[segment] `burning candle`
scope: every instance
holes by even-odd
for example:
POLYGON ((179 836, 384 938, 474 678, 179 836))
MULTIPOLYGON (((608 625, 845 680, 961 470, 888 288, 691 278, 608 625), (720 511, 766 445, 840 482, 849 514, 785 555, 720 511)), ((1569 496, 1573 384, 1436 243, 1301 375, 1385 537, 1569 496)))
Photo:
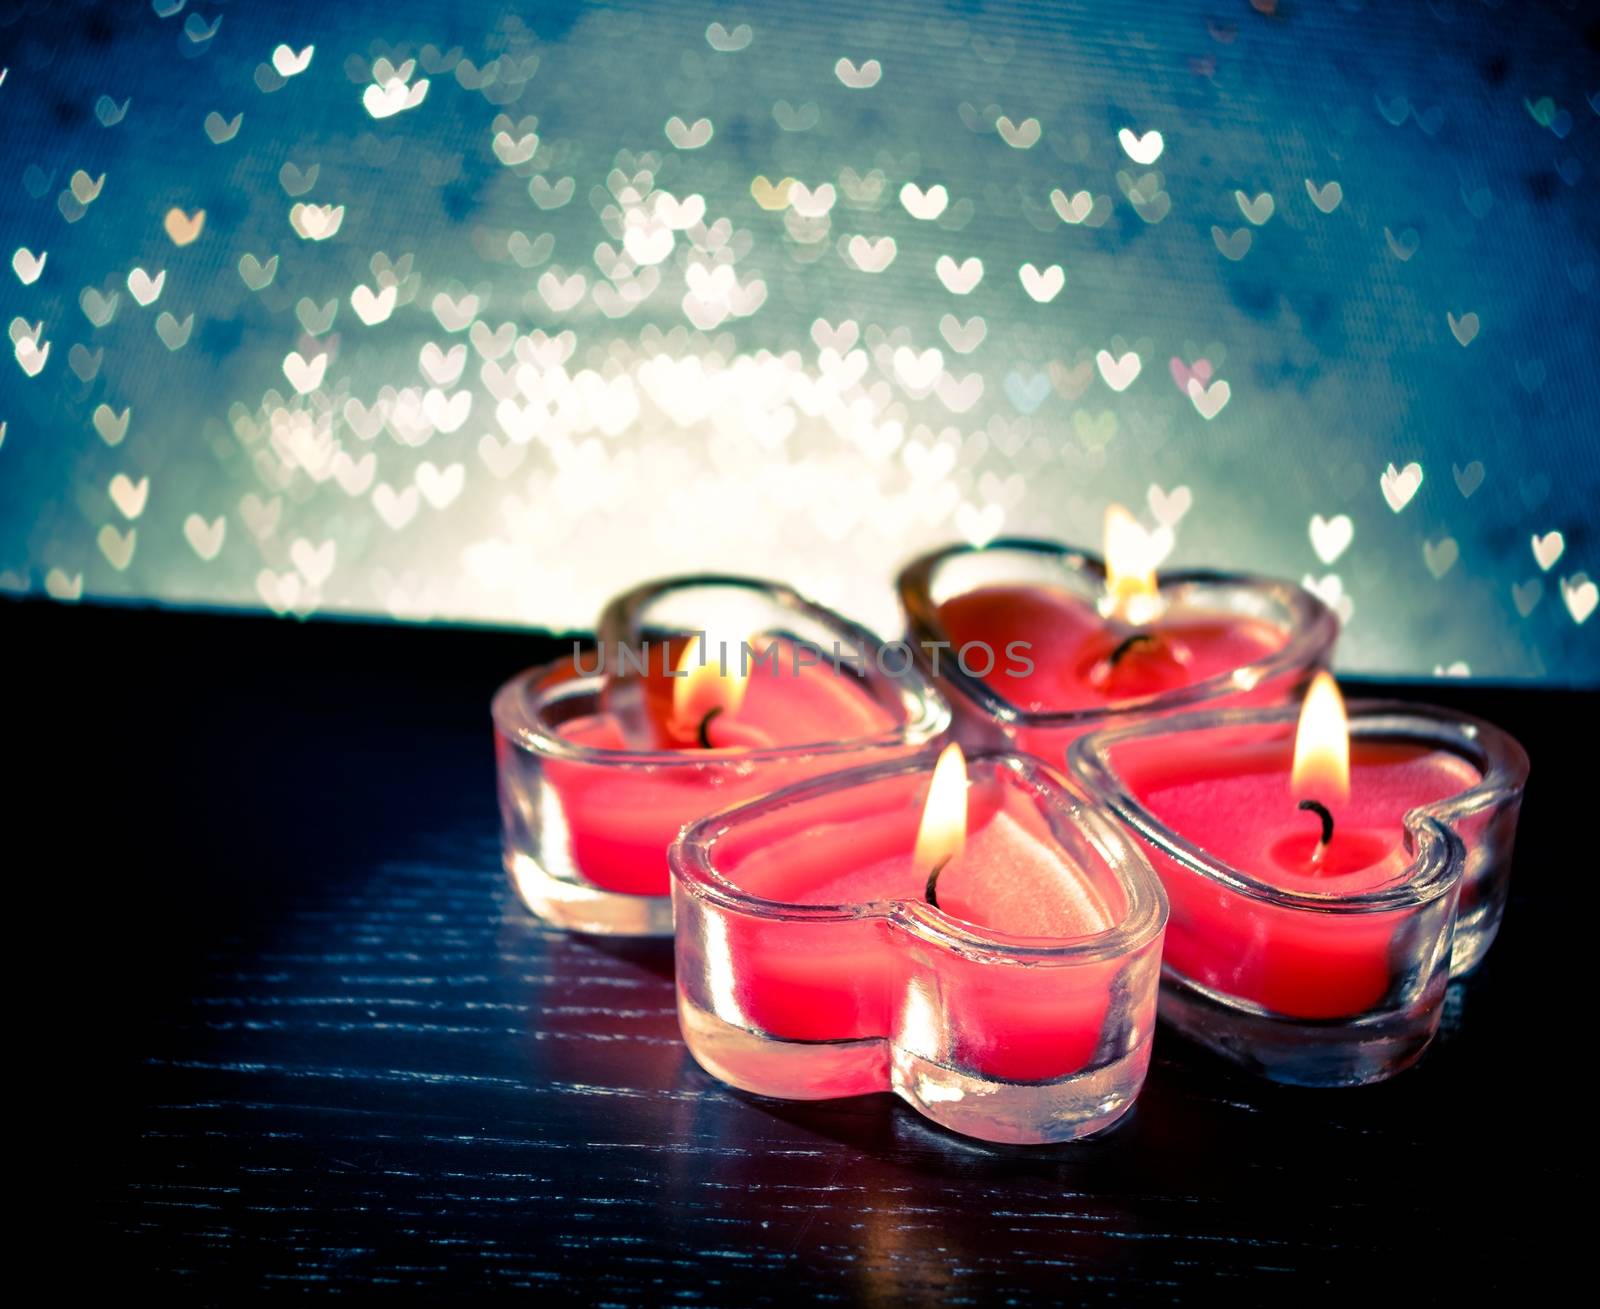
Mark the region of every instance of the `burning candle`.
POLYGON ((1496 926, 1469 906, 1504 902, 1510 840, 1527 764, 1519 746, 1488 725, 1425 707, 1357 703, 1348 717, 1333 680, 1324 672, 1314 682, 1300 711, 1237 710, 1181 716, 1097 732, 1071 745, 1069 767, 1091 796, 1106 804, 1147 841, 1173 907, 1164 960, 1163 1016, 1197 1039, 1281 1081, 1347 1085, 1387 1077, 1420 1057, 1436 1028, 1454 945, 1464 946, 1463 967, 1479 958, 1496 926))
POLYGON ((1066 1141, 1106 1127, 1129 1108, 1147 1070, 1165 907, 1159 884, 1134 844, 1105 816, 1073 799, 1037 761, 1014 755, 979 755, 969 770, 953 745, 932 768, 927 758, 856 768, 807 781, 689 826, 673 848, 680 1023, 692 1054, 714 1076, 759 1094, 806 1100, 892 1090, 927 1116, 966 1135, 1001 1141, 1066 1141))
POLYGON ((1122 508, 1113 505, 1106 514, 1105 561, 1048 541, 1005 539, 980 549, 957 546, 920 558, 904 570, 898 583, 912 643, 926 672, 950 695, 963 739, 1019 746, 1047 758, 1057 758, 1070 739, 1128 712, 1148 714, 1201 705, 1280 702, 1297 692, 1330 657, 1338 621, 1316 596, 1286 581, 1197 572, 1156 575, 1154 539, 1122 508))
POLYGON ((738 578, 688 579, 652 584, 618 599, 601 619, 602 642, 506 683, 494 703, 505 865, 522 899, 539 916, 575 930, 622 934, 664 934, 672 930, 667 848, 686 821, 822 771, 909 754, 940 738, 948 727, 948 709, 908 664, 880 657, 884 647, 869 632, 779 586, 738 578), (662 625, 663 612, 687 597, 706 618, 689 631, 662 625), (737 639, 708 636, 708 632, 743 632, 737 639))

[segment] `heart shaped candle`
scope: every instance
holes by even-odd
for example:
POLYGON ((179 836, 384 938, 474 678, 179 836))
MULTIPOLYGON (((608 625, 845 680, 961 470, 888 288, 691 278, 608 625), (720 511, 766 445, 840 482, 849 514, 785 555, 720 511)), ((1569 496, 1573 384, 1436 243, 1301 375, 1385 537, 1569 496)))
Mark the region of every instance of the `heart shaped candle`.
POLYGON ((894 659, 871 633, 782 587, 747 578, 674 578, 633 591, 613 602, 601 619, 600 641, 547 668, 526 672, 501 687, 493 706, 505 864, 520 895, 533 912, 561 926, 600 934, 667 934, 672 926, 667 849, 685 822, 820 772, 907 755, 940 739, 949 727, 948 708, 902 656, 894 659))
POLYGON ((947 751, 936 771, 927 759, 857 768, 808 781, 693 824, 673 847, 679 1012, 686 1043, 704 1068, 740 1088, 780 1098, 815 1099, 892 1090, 934 1121, 973 1137, 1014 1142, 1067 1141, 1107 1126, 1128 1110, 1148 1065, 1166 905, 1159 884, 1136 846, 1106 817, 1075 800, 1035 760, 1013 755, 978 755, 965 781, 958 752, 947 751))
POLYGON ((1302 711, 1246 709, 1184 715, 1097 732, 1071 745, 1069 769, 1090 795, 1112 809, 1147 842, 1173 907, 1164 963, 1162 1015, 1193 1037, 1277 1080, 1320 1085, 1357 1084, 1387 1077, 1419 1058, 1436 1029, 1453 955, 1460 970, 1480 959, 1499 923, 1527 760, 1519 745, 1490 725, 1430 707, 1356 702, 1346 717, 1330 678, 1313 686, 1302 711))
POLYGON ((898 584, 910 642, 924 671, 951 699, 960 738, 971 744, 1021 749, 1055 761, 1073 738, 1122 718, 1212 705, 1281 702, 1297 693, 1329 659, 1338 631, 1337 618, 1315 595, 1287 581, 1203 572, 1154 573, 1147 535, 1124 514, 1108 513, 1108 559, 1120 548, 1124 558, 1110 566, 1088 553, 1039 539, 1003 539, 981 548, 954 546, 920 558, 903 570, 898 584))

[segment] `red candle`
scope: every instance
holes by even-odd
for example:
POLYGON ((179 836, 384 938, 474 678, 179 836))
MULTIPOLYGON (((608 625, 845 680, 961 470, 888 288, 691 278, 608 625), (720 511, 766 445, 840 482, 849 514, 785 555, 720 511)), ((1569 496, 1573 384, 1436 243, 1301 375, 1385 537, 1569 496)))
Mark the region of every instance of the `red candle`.
MULTIPOLYGON (((1114 754, 1114 766, 1129 794, 1159 823, 1216 861, 1266 887, 1294 893, 1349 897, 1403 881, 1412 860, 1405 843, 1405 814, 1471 790, 1483 779, 1481 771, 1455 753, 1412 743, 1350 739, 1342 703, 1332 678, 1324 673, 1312 684, 1293 739, 1283 730, 1183 733, 1123 745, 1114 754)), ((1405 917, 1392 913, 1330 915, 1292 911, 1231 893, 1158 858, 1173 909, 1165 953, 1168 967, 1201 985, 1294 1018, 1337 1018, 1359 1014, 1379 1004, 1393 984, 1397 959, 1391 947, 1405 917)))
MULTIPOLYGON (((807 827, 780 841, 769 829, 752 848, 741 843, 725 851, 724 873, 740 890, 763 899, 801 905, 847 905, 924 900, 931 870, 943 864, 934 882, 938 909, 966 924, 1013 936, 1066 940, 1107 930, 1126 909, 1114 884, 1099 884, 1067 860, 1022 792, 993 786, 979 789, 968 802, 959 747, 950 746, 939 767, 960 769, 955 832, 967 824, 964 841, 914 840, 915 793, 909 786, 898 810, 884 811, 881 799, 865 812, 843 799, 829 813, 808 815, 807 827)), ((830 936, 771 928, 750 933, 733 959, 742 1009, 753 1026, 782 1039, 833 1040, 889 1035, 901 967, 895 954, 852 922, 830 936)), ((955 1053, 963 1065, 988 1076, 1022 1081, 1064 1077, 1086 1064, 1100 1039, 1114 969, 1105 969, 1091 984, 1079 976, 1066 991, 1017 993, 988 1004, 974 989, 981 976, 953 956, 938 960, 939 988, 948 1000, 966 1000, 955 1053)), ((940 817, 930 802, 923 823, 940 817)), ((928 796, 940 785, 937 771, 928 796)))
POLYGON ((670 578, 640 586, 610 601, 599 619, 596 642, 548 669, 527 671, 500 687, 493 706, 505 866, 522 901, 541 918, 572 930, 615 935, 666 935, 673 929, 667 849, 684 824, 721 808, 831 770, 914 755, 947 735, 949 708, 907 658, 896 660, 872 633, 784 587, 756 579, 720 575, 670 578))
POLYGON ((948 598, 937 610, 954 649, 985 642, 1000 655, 982 680, 1014 705, 1032 714, 1102 707, 1118 701, 1154 696, 1222 675, 1251 664, 1283 647, 1287 636, 1279 626, 1255 619, 1173 610, 1143 625, 1108 618, 1094 605, 1056 586, 987 586, 948 598), (1004 656, 1009 649, 1027 658, 1004 656))
POLYGON ((1156 577, 1156 556, 1164 552, 1127 510, 1113 503, 1105 515, 1106 592, 1095 605, 1056 586, 989 586, 951 597, 938 610, 957 650, 971 642, 985 642, 997 649, 1026 652, 1026 659, 999 661, 983 678, 1012 704, 1033 714, 1082 709, 1173 691, 1251 664, 1284 646, 1287 633, 1272 624, 1240 616, 1171 611, 1162 603, 1156 577))
POLYGON ((708 660, 700 663, 693 638, 662 643, 644 675, 646 750, 677 757, 635 769, 609 767, 640 753, 625 736, 620 715, 609 710, 570 718, 555 729, 562 740, 584 752, 581 758, 552 758, 545 769, 546 801, 559 815, 567 833, 573 870, 594 887, 627 894, 665 896, 671 890, 665 851, 684 824, 696 817, 818 772, 817 761, 784 751, 820 743, 860 741, 863 750, 831 758, 825 766, 842 767, 869 757, 900 725, 849 672, 796 655, 796 647, 784 640, 752 643, 762 661, 741 660, 737 642, 724 661, 714 644, 708 660), (755 750, 767 755, 758 763, 740 761, 755 750))
POLYGON ((1075 738, 1105 726, 1119 713, 1163 714, 1204 705, 1274 704, 1298 693, 1329 657, 1339 626, 1331 610, 1304 588, 1266 578, 1198 572, 1169 574, 1158 581, 1155 565, 1168 546, 1160 533, 1147 532, 1125 511, 1114 505, 1106 513, 1105 562, 1045 540, 1002 540, 980 549, 953 547, 922 557, 903 569, 898 583, 910 637, 922 667, 950 695, 960 740, 975 747, 1002 744, 1057 763, 1075 738))
POLYGON ((1495 934, 1506 895, 1516 821, 1529 764, 1519 745, 1492 725, 1436 707, 1372 701, 1355 703, 1349 720, 1332 679, 1320 673, 1300 710, 1242 708, 1153 718, 1098 730, 1071 743, 1068 767, 1082 788, 1142 837, 1171 902, 1160 999, 1163 1019, 1198 1042, 1268 1078, 1299 1085, 1342 1086, 1383 1081, 1419 1059, 1438 1029, 1449 978, 1481 957, 1495 934))
MULTIPOLYGON (((1159 895, 1151 878, 1142 894, 1086 844, 1066 846, 1049 807, 1072 803, 1029 762, 1019 771, 985 756, 969 789, 958 747, 950 746, 935 769, 859 770, 795 788, 793 803, 775 797, 696 825, 673 850, 678 879, 680 1013, 692 1052, 711 1072, 747 1089, 788 1098, 821 1098, 895 1088, 922 1108, 974 1098, 968 1112, 983 1117, 980 1087, 1066 1087, 1079 1077, 1104 1077, 1106 1100, 1088 1117, 1120 1115, 1144 1075, 1159 951, 1159 895), (698 870, 682 852, 688 844, 708 850, 698 870)), ((969 1122, 957 1129, 984 1136, 1003 1129, 969 1122)), ((1024 1132, 992 1139, 1062 1139, 1024 1132)))

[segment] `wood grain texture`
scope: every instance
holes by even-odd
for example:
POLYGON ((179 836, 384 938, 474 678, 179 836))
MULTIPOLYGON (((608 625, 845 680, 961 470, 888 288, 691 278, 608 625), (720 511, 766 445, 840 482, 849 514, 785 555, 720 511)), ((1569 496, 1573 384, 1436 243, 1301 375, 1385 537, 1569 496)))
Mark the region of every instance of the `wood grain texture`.
POLYGON ((1422 1066, 1385 1086, 1349 1092, 1294 1091, 1240 1076, 1162 1030, 1147 1089, 1129 1120, 1102 1140, 1054 1149, 981 1147, 938 1131, 887 1095, 810 1106, 763 1101, 724 1089, 696 1067, 677 1038, 668 946, 578 940, 544 929, 518 906, 498 867, 487 699, 497 680, 555 647, 518 635, 8 605, 2 621, 33 687, 22 740, 77 790, 77 862, 58 876, 28 875, 21 922, 69 922, 82 937, 61 990, 27 1013, 20 1031, 72 1047, 23 1071, 51 1077, 42 1122, 71 1176, 57 1178, 89 1212, 83 1276, 173 1300, 230 1303, 251 1292, 445 1299, 496 1292, 595 1305, 1240 1303, 1408 1294, 1426 1304, 1463 1289, 1525 1288, 1574 1252, 1564 1202, 1588 1147, 1587 1104, 1567 1061, 1582 1006, 1568 880, 1571 843, 1562 733, 1592 697, 1453 687, 1454 696, 1522 735, 1535 760, 1512 903, 1502 937, 1479 975, 1452 990, 1447 1030, 1422 1066))

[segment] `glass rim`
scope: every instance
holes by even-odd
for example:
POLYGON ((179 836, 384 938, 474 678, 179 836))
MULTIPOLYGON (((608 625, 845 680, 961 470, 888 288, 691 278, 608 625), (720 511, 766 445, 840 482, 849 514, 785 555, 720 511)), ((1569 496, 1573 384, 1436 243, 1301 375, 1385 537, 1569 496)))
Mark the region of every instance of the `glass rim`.
POLYGON ((792 612, 834 630, 857 651, 870 657, 877 674, 895 688, 905 713, 905 720, 882 732, 869 735, 769 746, 720 750, 608 749, 577 744, 561 736, 546 720, 546 711, 559 700, 587 692, 598 698, 608 676, 603 671, 587 674, 575 669, 576 676, 542 686, 541 681, 569 661, 562 659, 517 673, 497 690, 490 709, 498 731, 533 753, 608 767, 734 767, 875 749, 920 748, 938 740, 949 730, 953 714, 942 693, 911 657, 900 672, 886 671, 876 656, 887 644, 866 626, 813 601, 787 585, 749 576, 729 574, 684 574, 646 582, 614 597, 602 611, 593 642, 601 648, 630 638, 637 615, 653 600, 676 590, 725 586, 760 594, 773 601, 779 610, 792 612))
POLYGON ((1093 800, 1108 807, 1125 824, 1184 867, 1250 898, 1286 907, 1333 913, 1376 912, 1425 903, 1446 892, 1465 870, 1466 849, 1455 822, 1521 794, 1530 768, 1525 750, 1508 733, 1482 720, 1439 706, 1388 700, 1351 700, 1346 706, 1352 738, 1408 739, 1448 750, 1480 768, 1481 780, 1459 793, 1409 809, 1402 817, 1403 843, 1412 862, 1396 881, 1365 892, 1290 891, 1264 881, 1221 860, 1167 826, 1127 790, 1109 755, 1116 745, 1166 734, 1258 726, 1294 726, 1301 706, 1245 707, 1184 714, 1112 727, 1080 737, 1065 748, 1068 773, 1093 800))
MULTIPOLYGON (((1066 710, 1028 711, 1014 704, 982 678, 968 675, 952 660, 938 676, 1003 724, 1025 728, 1078 729, 1129 714, 1185 706, 1241 691, 1296 668, 1318 666, 1327 661, 1339 634, 1339 618, 1316 594, 1290 581, 1251 573, 1192 569, 1161 571, 1156 575, 1159 593, 1200 586, 1245 588, 1268 596, 1288 613, 1285 645, 1231 670, 1176 689, 1066 710), (1240 674, 1245 674, 1249 686, 1241 686, 1240 674)), ((1095 553, 1045 538, 1006 536, 977 547, 962 541, 916 557, 900 571, 895 585, 919 662, 925 643, 948 641, 932 597, 934 575, 943 564, 957 555, 1012 552, 1054 557, 1070 568, 1104 581, 1106 570, 1103 559, 1095 553)))
POLYGON ((1068 823, 1103 862, 1125 897, 1126 910, 1115 924, 1098 932, 1074 938, 1026 937, 968 923, 925 901, 877 900, 835 905, 814 905, 766 899, 740 890, 714 866, 715 844, 732 826, 837 792, 904 774, 931 773, 935 762, 931 753, 852 768, 818 776, 707 815, 686 825, 667 852, 675 889, 729 911, 774 922, 817 923, 884 920, 937 947, 984 962, 1038 964, 1075 964, 1115 958, 1134 952, 1159 937, 1169 916, 1166 893, 1146 855, 1110 815, 1090 805, 1055 778, 1041 760, 1012 752, 992 751, 968 754, 969 767, 996 764, 1036 795, 1057 800, 1061 818, 1051 820, 1052 836, 1066 846, 1058 823, 1068 823))
POLYGON ((595 628, 596 639, 607 644, 625 641, 634 630, 636 617, 653 601, 674 592, 699 588, 722 587, 765 595, 779 607, 847 629, 873 646, 883 646, 885 642, 865 626, 811 599, 787 584, 754 575, 730 573, 693 573, 667 575, 638 584, 612 597, 603 607, 595 628))
POLYGON ((542 679, 562 666, 562 660, 520 672, 501 686, 492 699, 491 712, 498 733, 522 748, 539 756, 614 768, 745 768, 750 765, 885 748, 929 749, 949 727, 949 710, 933 697, 920 697, 921 715, 892 730, 874 735, 791 745, 702 749, 616 749, 579 744, 561 735, 545 719, 546 712, 560 700, 586 695, 592 697, 598 709, 604 675, 575 676, 541 687, 542 679), (526 697, 533 696, 530 713, 526 697))

